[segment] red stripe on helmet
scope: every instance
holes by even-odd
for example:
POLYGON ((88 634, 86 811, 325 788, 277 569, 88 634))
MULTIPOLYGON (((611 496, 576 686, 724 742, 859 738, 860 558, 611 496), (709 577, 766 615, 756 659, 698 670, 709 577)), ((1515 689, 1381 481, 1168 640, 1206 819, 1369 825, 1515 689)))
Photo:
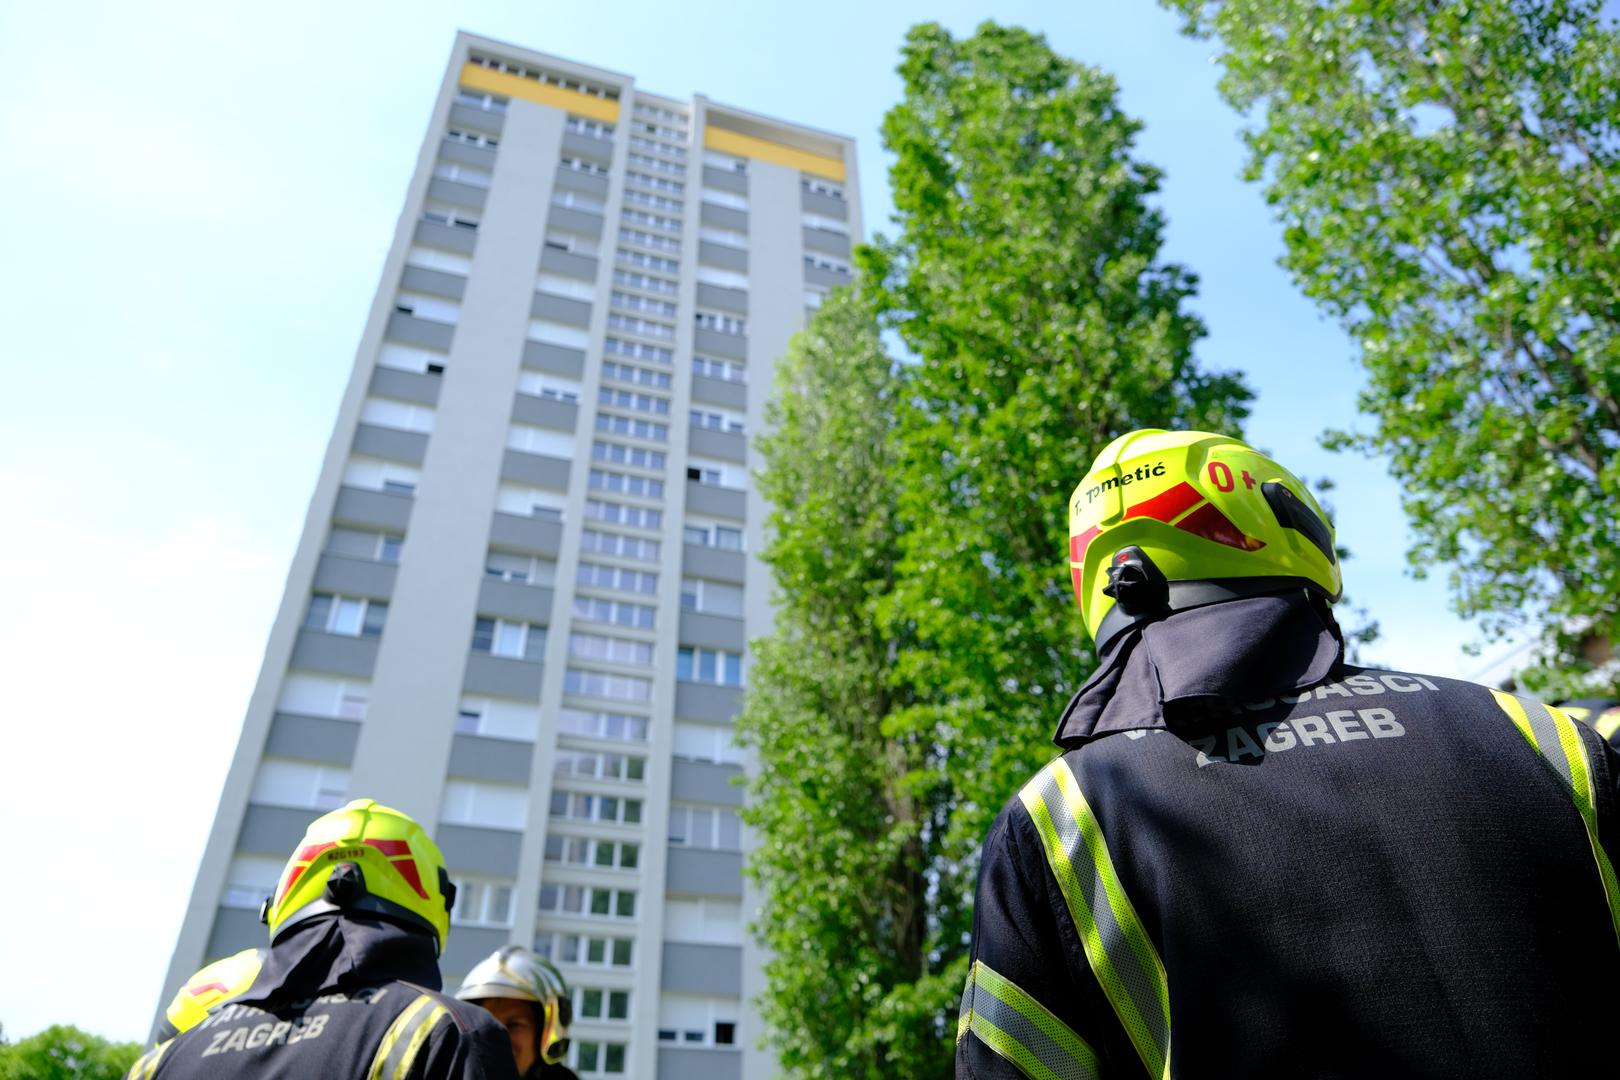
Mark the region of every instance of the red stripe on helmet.
POLYGON ((1189 483, 1184 481, 1159 494, 1134 505, 1126 510, 1125 519, 1145 517, 1168 523, 1202 501, 1204 496, 1189 483))
POLYGON ((208 993, 217 992, 223 994, 228 992, 230 988, 221 982, 212 982, 200 986, 188 988, 188 992, 193 996, 201 996, 208 993))
POLYGON ((1212 504, 1206 504, 1178 523, 1176 527, 1193 534, 1218 543, 1245 551, 1256 551, 1265 546, 1263 541, 1248 536, 1212 504))
POLYGON ((1101 534, 1101 526, 1093 526, 1079 534, 1070 537, 1070 556, 1071 562, 1083 562, 1086 551, 1091 541, 1101 534))
POLYGON ((312 861, 324 852, 338 846, 334 841, 316 844, 306 845, 295 854, 292 861, 297 864, 293 866, 277 896, 277 903, 289 893, 312 861))
POLYGON ((395 868, 418 895, 425 899, 429 898, 421 880, 419 872, 408 842, 403 840, 384 840, 367 838, 363 843, 376 849, 389 858, 391 865, 395 868))
POLYGON ((407 856, 411 854, 408 841, 402 840, 386 840, 369 838, 362 841, 365 845, 374 847, 390 858, 407 856))

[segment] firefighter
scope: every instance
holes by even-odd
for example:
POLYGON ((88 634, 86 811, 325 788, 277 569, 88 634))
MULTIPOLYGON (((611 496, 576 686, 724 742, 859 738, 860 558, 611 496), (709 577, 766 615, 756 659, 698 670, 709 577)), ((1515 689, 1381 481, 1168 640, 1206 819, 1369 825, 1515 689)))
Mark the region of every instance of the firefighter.
POLYGON ((437 959, 447 937, 454 892, 437 846, 407 814, 360 798, 312 822, 261 912, 269 927, 270 947, 253 985, 185 1031, 144 1054, 127 1075, 135 1080, 238 1077, 259 1080, 315 1076, 340 1080, 385 1076, 399 1080, 516 1080, 510 1041, 501 1026, 486 1012, 442 994, 437 959))
POLYGON ((1557 702, 1557 706, 1570 717, 1589 725, 1620 751, 1620 699, 1601 697, 1588 697, 1557 702))
POLYGON ((1620 1004, 1620 898, 1605 841, 1617 835, 1617 758, 1595 731, 1536 701, 1454 680, 1350 665, 1329 605, 1341 595, 1341 571, 1327 517, 1298 478, 1243 442, 1214 433, 1140 430, 1105 448, 1070 500, 1070 566, 1084 624, 1096 643, 1100 666, 1062 713, 1055 740, 1060 750, 1003 808, 983 846, 968 972, 957 1027, 957 1078, 1494 1077, 1608 1075, 1613 1053, 1602 1032, 1620 1004))
POLYGON ((482 1006, 506 1027, 512 1043, 516 1066, 521 1080, 578 1080, 577 1075, 563 1063, 569 1051, 568 1029, 572 1019, 572 1002, 566 982, 556 968, 533 951, 517 945, 506 945, 472 968, 455 997, 482 1006))
POLYGON ((195 972, 180 989, 167 1007, 155 1034, 154 1042, 161 1043, 194 1026, 215 1008, 249 988, 258 975, 268 951, 261 947, 254 947, 211 963, 195 972))

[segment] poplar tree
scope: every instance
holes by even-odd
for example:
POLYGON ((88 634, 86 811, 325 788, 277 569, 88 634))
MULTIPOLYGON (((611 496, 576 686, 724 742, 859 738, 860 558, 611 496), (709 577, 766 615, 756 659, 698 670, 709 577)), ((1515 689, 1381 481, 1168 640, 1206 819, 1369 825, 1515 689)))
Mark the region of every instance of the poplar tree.
POLYGON ((1332 433, 1328 443, 1387 457, 1416 537, 1407 555, 1416 574, 1447 564, 1454 609, 1480 618, 1489 638, 1526 623, 1545 627, 1549 665, 1537 672, 1542 685, 1564 683, 1586 665, 1571 653, 1575 640, 1620 642, 1620 214, 1620 33, 1595 0, 1160 0, 1185 16, 1187 32, 1216 40, 1223 96, 1247 119, 1248 178, 1261 183, 1285 230, 1285 265, 1298 285, 1356 341, 1368 378, 1359 406, 1373 423, 1361 434, 1332 433))
POLYGON ((783 362, 760 488, 773 506, 764 558, 776 576, 779 626, 756 646, 742 728, 757 761, 747 816, 759 840, 750 864, 766 898, 755 928, 772 953, 762 1007, 779 1060, 788 1077, 949 1077, 980 845, 997 811, 1055 751, 1050 742, 1061 709, 1095 662, 1070 591, 1066 499, 1096 453, 1116 435, 1140 426, 1195 426, 1238 434, 1250 395, 1236 375, 1205 372, 1192 357, 1203 326, 1185 307, 1196 287, 1192 274, 1159 258, 1164 220, 1153 204, 1160 173, 1131 150, 1140 125, 1121 111, 1111 77, 1054 53, 1040 35, 987 23, 962 40, 931 23, 911 29, 902 51, 903 100, 886 115, 883 142, 894 155, 895 233, 857 251, 859 293, 825 305, 783 362), (881 347, 891 331, 908 354, 897 366, 881 347))

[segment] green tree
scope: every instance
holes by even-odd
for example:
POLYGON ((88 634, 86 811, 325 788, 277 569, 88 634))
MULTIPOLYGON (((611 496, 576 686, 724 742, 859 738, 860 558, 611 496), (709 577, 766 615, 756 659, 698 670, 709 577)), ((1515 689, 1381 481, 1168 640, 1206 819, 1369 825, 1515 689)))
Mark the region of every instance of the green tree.
POLYGON ((1093 663, 1068 587, 1066 497, 1096 452, 1114 435, 1139 426, 1197 425, 1236 432, 1251 396, 1235 376, 1201 372, 1191 356, 1202 325, 1182 307, 1196 284, 1187 271, 1159 260, 1163 218, 1150 204, 1160 175, 1130 153, 1139 125, 1120 111, 1112 78, 1053 53, 1041 36, 988 23, 960 41, 932 23, 913 28, 901 53, 905 98, 885 118, 899 232, 857 252, 862 292, 826 306, 784 360, 774 435, 765 439, 762 490, 774 507, 765 559, 777 577, 780 627, 758 643, 742 727, 760 762, 748 813, 762 840, 752 864, 768 898, 756 928, 773 953, 763 1007, 782 1066, 791 1077, 948 1077, 979 846, 996 812, 1053 752, 1049 741, 1060 709, 1093 663), (882 350, 879 326, 894 330, 911 355, 897 369, 882 350))
POLYGON ((1218 39, 1222 94, 1248 118, 1249 179, 1261 181, 1286 230, 1285 265, 1300 287, 1356 339, 1369 379, 1359 403, 1374 425, 1365 434, 1330 433, 1329 445, 1388 455, 1416 536, 1408 556, 1415 573, 1449 562, 1453 605, 1495 637, 1527 619, 1546 625, 1553 646, 1577 634, 1620 640, 1620 452, 1620 183, 1620 37, 1591 0, 1160 0, 1185 15, 1187 32, 1218 39))
POLYGON ((849 289, 833 293, 779 364, 769 432, 758 441, 765 463, 759 488, 772 507, 763 559, 774 573, 779 603, 773 636, 755 643, 750 689, 738 729, 758 760, 746 817, 763 837, 749 863, 765 897, 757 928, 771 952, 763 1009, 779 1059, 790 1075, 861 1078, 912 1075, 908 1064, 931 1055, 934 1067, 914 1075, 939 1075, 946 1062, 934 1032, 914 1032, 893 1022, 891 994, 923 973, 928 809, 909 778, 923 763, 925 748, 888 734, 883 722, 906 697, 888 675, 895 646, 875 613, 876 605, 894 586, 898 554, 893 427, 899 373, 884 349, 869 298, 849 289))
POLYGON ((129 1069, 142 1052, 140 1044, 132 1042, 112 1042, 69 1025, 54 1025, 35 1035, 10 1044, 0 1041, 0 1080, 119 1080, 129 1069))

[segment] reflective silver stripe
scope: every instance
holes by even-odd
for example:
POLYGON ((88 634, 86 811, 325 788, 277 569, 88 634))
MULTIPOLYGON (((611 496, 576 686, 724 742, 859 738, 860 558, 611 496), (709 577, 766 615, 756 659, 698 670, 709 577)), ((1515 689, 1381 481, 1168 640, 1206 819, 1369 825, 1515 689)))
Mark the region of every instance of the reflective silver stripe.
POLYGON ((411 1048, 413 1034, 423 1019, 433 1014, 433 997, 425 993, 413 999, 389 1026, 375 1053, 371 1067, 367 1075, 368 1080, 391 1080, 396 1074, 403 1057, 411 1048))
POLYGON ((1066 762, 1059 757, 1026 786, 1023 797, 1046 847, 1048 860, 1068 904, 1094 972, 1152 1077, 1168 1075, 1170 1035, 1166 985, 1162 966, 1118 880, 1099 829, 1066 762), (1045 822, 1037 816, 1035 803, 1044 809, 1045 822))
POLYGON ((959 1029, 967 1028, 997 1054, 1044 1080, 1099 1080, 1096 1054, 1077 1034, 1031 996, 979 961, 974 964, 965 995, 964 1025, 959 1020, 959 1029))
POLYGON ((1535 742, 1543 757, 1559 775, 1566 788, 1574 790, 1570 764, 1563 750, 1558 730, 1553 717, 1545 705, 1535 700, 1514 694, 1514 698, 1520 703, 1534 737, 1535 742))

